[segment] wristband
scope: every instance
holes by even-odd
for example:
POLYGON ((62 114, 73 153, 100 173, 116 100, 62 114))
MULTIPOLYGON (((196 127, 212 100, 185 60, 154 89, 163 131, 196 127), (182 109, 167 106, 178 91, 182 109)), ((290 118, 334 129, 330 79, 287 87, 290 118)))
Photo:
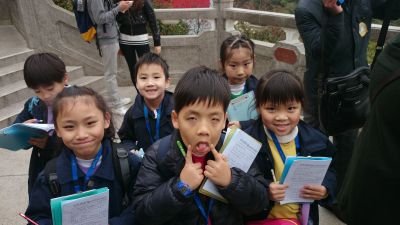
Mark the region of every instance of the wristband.
POLYGON ((176 186, 177 186, 178 191, 184 196, 186 197, 190 197, 193 193, 193 192, 188 184, 187 184, 183 182, 179 179, 176 186))

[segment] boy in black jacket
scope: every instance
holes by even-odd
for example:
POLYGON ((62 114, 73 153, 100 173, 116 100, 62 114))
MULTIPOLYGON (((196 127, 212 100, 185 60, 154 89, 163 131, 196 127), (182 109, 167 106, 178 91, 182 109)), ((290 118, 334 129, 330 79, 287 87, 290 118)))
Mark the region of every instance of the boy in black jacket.
POLYGON ((139 150, 141 147, 144 151, 152 144, 159 139, 170 134, 173 130, 171 119, 171 113, 174 107, 172 93, 166 90, 170 83, 168 70, 169 68, 165 60, 158 55, 153 53, 147 53, 141 57, 136 65, 135 70, 134 82, 138 92, 135 102, 128 110, 124 117, 124 119, 118 134, 124 146, 128 149, 134 149, 139 150))
POLYGON ((267 184, 257 167, 253 164, 248 173, 236 168, 230 168, 225 158, 216 150, 221 148, 221 132, 224 128, 226 119, 226 110, 230 100, 230 92, 228 82, 215 71, 204 67, 197 67, 188 71, 177 84, 174 95, 175 105, 172 115, 173 124, 176 129, 172 135, 165 137, 151 146, 146 153, 134 189, 136 218, 138 223, 147 225, 164 224, 201 225, 205 224, 222 225, 240 225, 244 224, 243 214, 252 214, 267 207, 269 203, 266 190, 267 184), (205 177, 211 180, 217 187, 222 196, 228 200, 228 204, 220 202, 198 193, 198 189, 205 177))

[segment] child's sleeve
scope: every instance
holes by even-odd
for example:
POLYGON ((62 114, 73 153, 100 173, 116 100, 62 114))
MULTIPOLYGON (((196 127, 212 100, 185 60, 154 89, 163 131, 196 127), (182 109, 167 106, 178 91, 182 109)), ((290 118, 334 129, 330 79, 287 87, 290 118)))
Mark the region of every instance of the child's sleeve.
POLYGON ((153 36, 154 47, 155 46, 161 46, 161 41, 159 27, 158 27, 156 18, 154 10, 151 4, 148 0, 145 0, 143 10, 144 10, 147 17, 148 23, 149 21, 149 26, 152 32, 153 36))
POLYGON ((232 175, 231 182, 226 188, 219 188, 220 193, 236 208, 246 215, 253 215, 269 208, 270 206, 270 202, 267 194, 268 182, 264 177, 259 168, 257 163, 255 161, 247 173, 237 168, 231 168, 232 175))
POLYGON ((121 144, 125 149, 130 150, 134 149, 138 150, 138 148, 136 144, 137 138, 135 132, 135 127, 134 125, 135 121, 131 116, 132 111, 133 107, 131 107, 124 116, 124 118, 120 128, 118 131, 118 135, 121 140, 121 144))
POLYGON ((45 177, 44 172, 41 172, 38 177, 30 194, 29 203, 28 207, 25 213, 27 216, 41 225, 52 225, 52 218, 51 214, 50 199, 52 198, 52 194, 50 193, 49 186, 47 182, 45 177))
POLYGON ((156 154, 159 144, 154 144, 147 150, 141 165, 134 188, 134 203, 136 220, 140 224, 153 225, 164 224, 168 221, 176 217, 186 206, 192 202, 192 197, 187 197, 180 195, 177 186, 178 176, 166 176, 161 174, 158 164, 156 154))
POLYGON ((26 102, 25 102, 23 110, 20 112, 13 123, 13 124, 18 123, 22 123, 26 121, 26 120, 33 119, 33 117, 30 111, 31 104, 32 98, 31 98, 26 102))

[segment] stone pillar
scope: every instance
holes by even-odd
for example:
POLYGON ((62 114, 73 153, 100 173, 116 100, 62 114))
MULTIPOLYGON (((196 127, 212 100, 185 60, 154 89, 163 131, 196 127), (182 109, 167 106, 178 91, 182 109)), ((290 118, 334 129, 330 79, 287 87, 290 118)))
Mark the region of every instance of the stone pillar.
POLYGON ((217 39, 218 47, 226 37, 227 36, 225 28, 225 25, 224 12, 226 8, 232 8, 234 0, 216 0, 215 6, 216 6, 218 18, 217 17, 216 27, 217 35, 217 39))

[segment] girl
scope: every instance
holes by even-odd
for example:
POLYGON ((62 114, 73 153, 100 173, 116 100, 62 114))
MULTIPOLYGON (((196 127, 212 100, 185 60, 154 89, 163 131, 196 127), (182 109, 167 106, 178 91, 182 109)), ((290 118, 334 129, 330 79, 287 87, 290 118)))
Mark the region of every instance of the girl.
MULTIPOLYGON (((223 41, 220 50, 220 59, 221 67, 223 72, 223 76, 227 79, 230 87, 231 93, 231 99, 236 98, 244 94, 255 90, 258 80, 253 74, 252 76, 255 56, 254 49, 255 46, 253 41, 242 35, 237 35, 229 37, 223 41)), ((240 127, 244 129, 251 125, 252 120, 248 121, 230 121, 229 126, 235 125, 240 127)))
POLYGON ((134 75, 135 65, 137 61, 142 55, 150 51, 148 35, 146 28, 147 22, 153 35, 154 51, 157 55, 161 53, 161 45, 160 34, 154 10, 149 0, 135 0, 132 7, 127 11, 123 13, 120 12, 117 16, 117 20, 120 30, 120 47, 128 65, 130 72, 133 85, 136 85, 134 81, 134 75))
MULTIPOLYGON (((131 204, 125 208, 122 205, 124 195, 122 186, 117 179, 116 171, 114 171, 111 143, 115 133, 111 118, 111 113, 102 97, 90 88, 72 86, 72 87, 64 89, 56 98, 53 105, 54 124, 57 134, 62 140, 64 146, 59 156, 48 163, 50 165, 55 163, 57 177, 59 185, 59 196, 53 196, 49 183, 44 171, 40 174, 33 188, 29 201, 29 205, 26 214, 31 218, 41 224, 52 224, 52 219, 50 207, 50 199, 54 197, 64 196, 94 188, 109 187, 109 224, 133 224, 133 219, 134 221, 131 204)), ((131 173, 130 188, 133 192, 133 184, 140 165, 139 158, 128 152, 129 165, 131 173)), ((43 170, 47 171, 47 167, 43 170)))
MULTIPOLYGON (((267 190, 270 200, 274 202, 271 209, 259 214, 258 221, 250 221, 247 225, 264 224, 300 224, 299 220, 301 215, 303 221, 312 220, 314 225, 318 224, 318 209, 317 202, 311 203, 311 211, 308 204, 289 204, 281 205, 277 202, 284 199, 287 186, 273 182, 273 175, 270 173, 272 168, 275 172, 277 180, 280 179, 284 165, 285 157, 290 156, 323 156, 332 157, 334 152, 334 148, 330 141, 324 134, 301 121, 300 117, 304 96, 302 84, 299 78, 290 72, 284 71, 272 71, 263 76, 258 83, 255 96, 257 110, 260 114, 260 118, 250 127, 245 131, 252 136, 263 143, 263 145, 256 159, 257 163, 264 172, 266 178, 271 181, 267 190)), ((319 203, 331 203, 334 198, 333 194, 336 183, 336 177, 333 169, 329 168, 322 185, 306 185, 301 191, 300 195, 305 198, 316 200, 319 203)), ((307 225, 306 222, 301 225, 307 225)))

